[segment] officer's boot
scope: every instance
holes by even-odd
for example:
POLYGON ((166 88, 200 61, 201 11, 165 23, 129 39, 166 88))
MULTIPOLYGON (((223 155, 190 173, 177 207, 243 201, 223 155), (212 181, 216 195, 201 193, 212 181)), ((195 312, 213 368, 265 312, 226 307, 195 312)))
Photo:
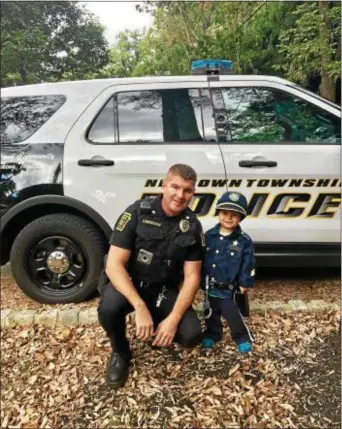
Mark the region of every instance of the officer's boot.
POLYGON ((125 353, 113 351, 111 356, 108 362, 107 369, 107 383, 109 387, 115 388, 122 387, 125 383, 128 377, 131 357, 131 353, 125 353))

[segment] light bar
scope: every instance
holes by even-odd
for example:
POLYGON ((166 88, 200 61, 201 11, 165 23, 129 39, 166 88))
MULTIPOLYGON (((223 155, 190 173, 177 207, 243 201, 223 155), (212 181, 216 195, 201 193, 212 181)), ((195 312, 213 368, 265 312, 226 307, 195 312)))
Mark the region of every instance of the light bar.
POLYGON ((232 67, 232 60, 198 60, 192 62, 192 66, 191 69, 193 74, 198 75, 202 75, 204 74, 209 75, 230 74, 233 72, 232 67))

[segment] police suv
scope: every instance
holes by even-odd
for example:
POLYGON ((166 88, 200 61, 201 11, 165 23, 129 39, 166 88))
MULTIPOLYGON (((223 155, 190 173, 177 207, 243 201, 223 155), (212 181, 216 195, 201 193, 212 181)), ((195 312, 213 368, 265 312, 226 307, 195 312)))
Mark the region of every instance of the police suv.
POLYGON ((1 134, 1 179, 0 198, 1 220, 1 266, 10 260, 15 281, 25 293, 37 301, 49 303, 82 301, 95 292, 112 228, 119 214, 136 199, 160 194, 163 177, 170 166, 176 163, 190 164, 198 174, 195 194, 189 206, 197 213, 205 231, 216 223, 214 206, 217 200, 227 189, 242 192, 249 200, 248 215, 242 227, 254 240, 258 265, 292 266, 334 266, 340 264, 340 170, 341 112, 338 106, 284 79, 268 76, 232 75, 230 61, 205 60, 193 63, 192 76, 164 77, 119 78, 30 85, 2 89, 1 134))

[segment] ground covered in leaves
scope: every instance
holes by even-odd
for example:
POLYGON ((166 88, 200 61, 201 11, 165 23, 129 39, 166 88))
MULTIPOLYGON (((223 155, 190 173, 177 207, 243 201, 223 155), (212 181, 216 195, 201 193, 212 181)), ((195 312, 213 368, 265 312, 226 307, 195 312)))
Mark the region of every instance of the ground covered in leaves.
POLYGON ((254 315, 249 319, 249 325, 255 337, 254 352, 246 356, 238 354, 226 328, 224 340, 214 350, 206 351, 198 347, 190 351, 176 346, 165 349, 151 349, 149 345, 134 340, 134 327, 130 321, 128 331, 134 356, 129 380, 124 388, 114 392, 106 386, 104 374, 111 346, 99 326, 58 329, 54 331, 39 327, 6 329, 1 332, 2 351, 1 358, 1 427, 54 427, 129 428, 133 427, 154 428, 166 427, 179 428, 309 428, 339 428, 341 419, 340 411, 340 359, 336 352, 336 335, 340 314, 332 311, 328 313, 309 314, 305 313, 254 315))
MULTIPOLYGON (((341 269, 285 268, 279 269, 273 268, 271 269, 258 269, 255 288, 250 293, 250 299, 259 300, 265 302, 279 300, 286 301, 301 299, 305 301, 322 299, 328 302, 335 302, 340 299, 341 269)), ((59 304, 55 305, 41 304, 34 301, 27 297, 16 284, 12 276, 4 277, 1 277, 1 308, 14 309, 32 309, 41 311, 51 308, 70 308, 75 306, 75 304, 59 304)), ((76 305, 80 308, 86 308, 98 305, 98 296, 85 302, 76 305)))

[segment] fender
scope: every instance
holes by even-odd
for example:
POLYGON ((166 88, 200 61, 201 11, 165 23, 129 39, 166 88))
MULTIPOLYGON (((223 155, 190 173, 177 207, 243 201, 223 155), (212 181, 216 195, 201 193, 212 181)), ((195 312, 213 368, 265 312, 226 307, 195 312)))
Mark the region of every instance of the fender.
POLYGON ((105 219, 89 206, 78 200, 70 197, 55 195, 45 195, 43 196, 36 196, 23 201, 17 204, 7 211, 1 218, 0 233, 2 235, 9 223, 19 214, 29 208, 34 207, 40 208, 39 206, 51 204, 70 207, 76 209, 85 214, 97 224, 109 241, 112 229, 105 219))

